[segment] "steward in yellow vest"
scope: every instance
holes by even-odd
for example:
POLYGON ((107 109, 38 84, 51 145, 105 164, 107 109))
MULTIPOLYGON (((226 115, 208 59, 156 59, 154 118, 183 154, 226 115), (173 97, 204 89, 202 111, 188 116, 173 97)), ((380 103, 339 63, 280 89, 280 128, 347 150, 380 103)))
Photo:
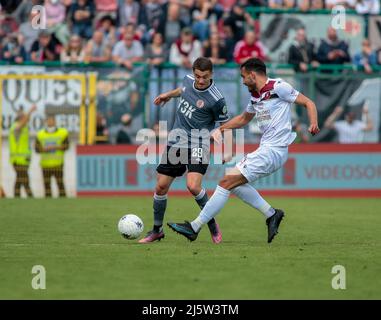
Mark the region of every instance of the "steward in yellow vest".
POLYGON ((54 116, 49 116, 46 120, 46 127, 38 132, 36 142, 36 152, 40 154, 40 165, 42 169, 45 189, 45 197, 52 197, 51 184, 51 177, 55 177, 58 187, 60 197, 65 197, 66 195, 63 176, 64 158, 64 153, 69 147, 68 131, 64 128, 57 128, 55 118, 54 116))
POLYGON ((21 108, 18 113, 15 121, 12 125, 9 132, 9 141, 10 157, 10 161, 14 168, 16 172, 16 180, 14 186, 14 193, 15 197, 21 197, 21 187, 24 186, 26 193, 28 197, 33 197, 29 182, 29 177, 28 172, 29 166, 31 159, 31 151, 29 143, 29 131, 28 124, 31 114, 36 110, 36 106, 33 105, 28 113, 24 113, 21 108))

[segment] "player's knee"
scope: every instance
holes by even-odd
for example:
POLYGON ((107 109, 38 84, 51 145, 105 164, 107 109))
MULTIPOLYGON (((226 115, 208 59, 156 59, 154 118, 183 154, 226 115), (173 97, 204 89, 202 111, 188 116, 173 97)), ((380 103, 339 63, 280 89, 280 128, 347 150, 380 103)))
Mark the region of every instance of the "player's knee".
POLYGON ((161 183, 159 183, 156 185, 155 192, 158 195, 163 195, 167 194, 169 187, 169 185, 161 183))
POLYGON ((230 190, 231 186, 231 182, 228 177, 223 177, 220 181, 218 185, 223 188, 227 190, 230 190))
POLYGON ((187 188, 189 191, 190 192, 194 195, 198 195, 201 191, 202 188, 201 187, 199 184, 192 181, 188 181, 190 182, 187 182, 187 188))

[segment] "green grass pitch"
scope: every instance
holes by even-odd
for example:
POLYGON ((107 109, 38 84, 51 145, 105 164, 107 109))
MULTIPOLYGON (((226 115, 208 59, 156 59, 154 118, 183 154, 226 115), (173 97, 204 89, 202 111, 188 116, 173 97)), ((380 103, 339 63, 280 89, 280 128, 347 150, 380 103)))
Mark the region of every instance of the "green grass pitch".
MULTIPOLYGON (((197 241, 192 243, 165 227, 166 237, 163 241, 149 245, 142 245, 122 238, 115 227, 122 214, 131 213, 139 215, 145 222, 145 233, 152 225, 152 197, 128 197, 123 198, 100 198, 29 200, 0 200, 0 299, 381 299, 381 199, 348 199, 268 198, 270 203, 285 210, 286 216, 272 245, 267 244, 267 230, 263 216, 237 199, 233 197, 217 218, 223 232, 223 243, 219 245, 212 244, 207 228, 203 229, 197 241), (31 272, 34 265, 43 265, 46 270, 46 290, 33 290, 31 284, 33 276, 31 272), (346 290, 332 290, 331 282, 334 275, 331 271, 334 265, 343 265, 346 271, 346 290)), ((169 197, 166 221, 180 221, 193 218, 198 212, 195 201, 190 197, 169 197)))

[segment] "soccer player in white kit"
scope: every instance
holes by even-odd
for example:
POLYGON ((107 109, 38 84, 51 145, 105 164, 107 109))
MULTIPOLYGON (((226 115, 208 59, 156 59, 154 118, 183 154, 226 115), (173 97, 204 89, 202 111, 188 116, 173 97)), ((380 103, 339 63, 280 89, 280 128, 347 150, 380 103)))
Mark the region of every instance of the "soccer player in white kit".
POLYGON ((227 174, 220 181, 214 193, 196 219, 191 222, 179 223, 167 223, 170 228, 192 241, 196 240, 201 227, 217 215, 224 206, 232 192, 245 202, 258 210, 265 216, 268 229, 268 243, 270 243, 278 232, 279 225, 284 215, 282 210, 274 208, 262 198, 256 189, 249 184, 260 178, 271 174, 281 168, 288 158, 288 147, 297 135, 292 131, 291 118, 291 107, 292 103, 304 106, 307 110, 310 125, 308 130, 313 136, 319 132, 316 107, 313 101, 297 91, 289 84, 280 79, 271 79, 267 77, 265 64, 259 59, 251 58, 240 66, 243 82, 248 88, 252 96, 246 110, 241 114, 228 121, 213 132, 212 136, 217 143, 221 143, 223 130, 245 127, 255 116, 262 134, 259 148, 253 152, 248 154, 227 174))

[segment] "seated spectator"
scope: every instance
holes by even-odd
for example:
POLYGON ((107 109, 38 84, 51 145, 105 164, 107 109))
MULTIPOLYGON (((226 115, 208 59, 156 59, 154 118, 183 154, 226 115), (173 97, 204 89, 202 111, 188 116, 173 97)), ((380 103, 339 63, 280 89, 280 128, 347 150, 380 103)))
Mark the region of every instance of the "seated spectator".
POLYGON ((380 14, 380 0, 359 0, 361 1, 357 1, 355 8, 357 13, 362 14, 369 14, 376 15, 380 14))
POLYGON ((28 56, 29 56, 29 51, 30 53, 32 45, 38 38, 38 36, 40 31, 39 29, 35 29, 31 27, 31 24, 33 20, 39 12, 36 10, 31 10, 29 17, 29 19, 21 24, 19 30, 20 34, 22 34, 23 38, 23 44, 28 56))
POLYGON ((61 0, 62 3, 65 7, 66 15, 68 16, 69 13, 72 5, 74 1, 77 1, 75 0, 61 0))
POLYGON ((99 21, 99 26, 98 31, 99 29, 102 33, 103 31, 104 39, 105 41, 110 48, 112 48, 115 44, 117 40, 117 34, 115 25, 115 21, 111 16, 107 15, 104 15, 99 21))
POLYGON ((268 6, 273 9, 278 9, 283 8, 283 0, 269 0, 268 2, 268 6))
POLYGON ((180 18, 180 5, 176 3, 169 3, 167 7, 167 15, 166 19, 163 19, 159 29, 164 35, 165 41, 167 45, 168 46, 169 46, 173 43, 179 38, 181 30, 185 26, 182 22, 180 18))
POLYGON ((39 34, 38 40, 34 42, 31 48, 31 60, 35 62, 55 61, 59 60, 60 45, 57 39, 53 36, 46 30, 42 30, 39 34))
POLYGON ((97 113, 96 118, 96 131, 95 144, 107 144, 109 141, 109 131, 107 127, 107 121, 105 117, 100 113, 97 113))
POLYGON ((125 34, 128 33, 132 34, 134 37, 133 39, 138 41, 141 42, 141 39, 142 35, 141 30, 139 30, 137 29, 135 24, 131 23, 128 23, 126 26, 120 27, 118 35, 118 39, 121 40, 123 40, 125 34))
POLYGON ((364 39, 362 43, 362 48, 361 52, 359 52, 354 56, 353 61, 354 65, 358 68, 363 68, 366 73, 372 73, 372 66, 378 65, 377 64, 377 56, 376 52, 372 51, 371 44, 370 46, 370 42, 368 39, 364 39))
POLYGON ((95 3, 96 11, 101 14, 109 14, 114 15, 118 8, 118 1, 116 0, 95 0, 95 3))
POLYGON ((121 0, 119 4, 118 17, 120 26, 125 26, 129 23, 133 23, 135 26, 138 22, 138 19, 139 15, 140 7, 138 2, 133 0, 121 0))
POLYGON ((85 53, 85 52, 82 45, 82 40, 78 35, 74 35, 70 38, 69 42, 66 47, 62 50, 61 51, 61 62, 68 63, 79 63, 84 61, 85 53))
POLYGON ((222 7, 225 13, 229 12, 236 3, 238 1, 234 0, 218 0, 218 2, 222 7))
POLYGON ((347 112, 345 116, 345 120, 337 121, 335 120, 343 113, 344 109, 339 105, 328 118, 325 122, 324 126, 331 129, 335 129, 338 135, 338 143, 362 143, 364 138, 363 134, 365 131, 369 131, 373 130, 373 124, 371 119, 370 119, 367 106, 364 106, 362 112, 366 120, 356 120, 356 114, 352 111, 347 112))
POLYGON ((339 39, 337 35, 336 29, 329 27, 327 32, 328 40, 323 39, 319 47, 317 54, 317 58, 320 64, 343 64, 346 62, 350 62, 350 56, 348 51, 348 47, 347 43, 339 39))
POLYGON ((194 35, 202 42, 206 40, 209 36, 209 31, 210 25, 216 23, 214 22, 221 17, 223 12, 223 8, 219 5, 218 5, 216 0, 196 0, 191 10, 192 15, 193 19, 192 30, 194 35))
POLYGON ((171 45, 170 52, 170 56, 169 61, 174 64, 186 68, 191 68, 193 63, 196 59, 202 55, 202 49, 201 44, 198 40, 194 39, 194 37, 191 29, 187 27, 182 30, 180 37, 176 42, 171 45))
POLYGON ((203 56, 209 58, 215 65, 224 64, 227 62, 227 51, 223 41, 222 42, 217 32, 213 32, 215 33, 212 33, 209 40, 205 43, 204 48, 204 52, 203 56))
POLYGON ((90 0, 79 0, 71 5, 70 15, 70 19, 72 23, 72 29, 73 33, 78 35, 83 38, 87 39, 91 38, 93 32, 92 27, 93 20, 95 13, 95 8, 94 3, 90 0))
POLYGON ((297 30, 294 44, 290 45, 289 52, 288 63, 293 65, 296 72, 308 72, 308 65, 311 64, 315 67, 319 64, 316 59, 316 56, 313 44, 306 39, 305 29, 302 28, 297 30))
POLYGON ((159 33, 155 33, 152 38, 152 43, 147 45, 145 53, 145 57, 147 62, 148 63, 152 66, 157 66, 167 61, 168 53, 167 47, 166 46, 163 41, 163 36, 159 33))
POLYGON ((229 61, 229 62, 234 60, 234 50, 236 43, 235 37, 233 33, 233 31, 230 24, 226 24, 224 20, 223 25, 223 27, 224 45, 225 43, 227 61, 229 61))
POLYGON ((312 0, 310 4, 311 11, 312 10, 320 10, 325 9, 325 5, 324 0, 312 0))
POLYGON ((118 64, 125 66, 127 69, 132 70, 133 66, 133 63, 138 62, 143 60, 144 51, 142 44, 138 41, 134 39, 134 35, 130 33, 125 33, 124 39, 118 42, 115 46, 112 52, 113 61, 118 64))
POLYGON ((16 63, 20 64, 27 60, 27 53, 22 43, 22 35, 17 33, 12 33, 7 36, 4 40, 5 40, 2 50, 1 55, 1 60, 11 63, 16 63))
MULTIPOLYGON (((28 19, 32 10, 33 6, 37 5, 41 5, 43 4, 43 0, 23 0, 12 14, 12 15, 16 20, 18 24, 25 23, 28 19)), ((13 1, 8 1, 11 2, 13 1)))
POLYGON ((62 4, 60 0, 45 0, 44 4, 46 17, 46 24, 50 32, 55 34, 56 38, 62 43, 60 44, 66 45, 70 36, 70 34, 66 24, 65 25, 66 11, 66 7, 62 4))
POLYGON ((345 7, 346 8, 350 9, 354 9, 355 6, 357 1, 355 0, 325 0, 325 2, 326 8, 331 10, 334 7, 340 5, 345 7))
POLYGON ((106 62, 111 60, 111 49, 110 47, 105 40, 104 37, 103 33, 100 31, 95 31, 91 40, 89 40, 85 48, 85 61, 88 62, 106 62))
POLYGON ((157 0, 146 0, 140 7, 140 11, 137 24, 138 28, 142 34, 142 39, 145 43, 149 39, 149 35, 158 30, 163 16, 165 15, 164 9, 161 3, 161 1, 157 0))
POLYGON ((300 10, 304 12, 309 11, 311 7, 310 0, 298 0, 297 3, 297 5, 299 9, 300 10))
POLYGON ((295 8, 296 6, 296 1, 294 0, 284 0, 283 7, 286 8, 295 8))
POLYGON ((223 23, 224 27, 230 26, 235 39, 235 43, 242 40, 245 34, 245 25, 249 29, 256 30, 257 26, 255 21, 247 11, 245 11, 245 6, 237 2, 232 8, 232 9, 226 18, 225 18, 223 23))
POLYGON ((288 9, 289 8, 294 8, 295 6, 295 0, 269 0, 268 3, 270 8, 276 8, 274 9, 284 8, 288 9))
POLYGON ((116 143, 119 144, 132 144, 132 140, 130 136, 129 129, 130 126, 132 121, 132 116, 129 114, 123 114, 120 120, 121 121, 117 129, 116 139, 116 143))
POLYGON ((240 41, 236 44, 234 52, 234 58, 236 63, 241 64, 250 58, 258 58, 265 61, 267 59, 262 45, 258 40, 257 42, 256 36, 254 31, 247 31, 243 40, 240 41))
POLYGON ((16 20, 11 16, 3 11, 0 10, 0 39, 1 39, 7 36, 8 34, 18 32, 19 25, 18 24, 16 20))

